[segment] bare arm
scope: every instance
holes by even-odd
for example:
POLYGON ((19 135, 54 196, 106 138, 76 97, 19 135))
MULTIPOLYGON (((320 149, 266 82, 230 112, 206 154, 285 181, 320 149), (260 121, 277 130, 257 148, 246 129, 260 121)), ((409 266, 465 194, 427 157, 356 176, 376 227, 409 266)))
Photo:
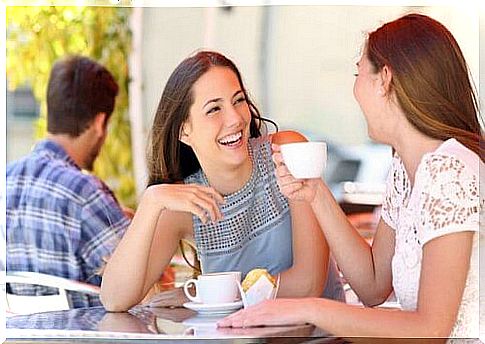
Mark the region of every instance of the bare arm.
POLYGON ((432 240, 424 245, 417 310, 411 311, 362 308, 324 299, 309 298, 304 300, 298 299, 280 299, 260 304, 230 316, 220 322, 219 326, 243 327, 261 325, 276 325, 306 323, 312 323, 336 336, 413 337, 445 337, 449 335, 455 322, 462 296, 469 267, 474 232, 460 232, 442 236, 432 240))
POLYGON ((284 163, 278 146, 274 145, 273 159, 277 166, 278 181, 283 194, 290 199, 309 202, 334 256, 340 268, 351 285, 364 303, 368 305, 374 305, 384 302, 392 290, 392 284, 391 259, 394 252, 394 232, 382 220, 379 224, 372 248, 350 223, 324 182, 320 179, 296 180, 289 172, 284 163))
POLYGON ((278 297, 296 297, 321 296, 326 282, 329 257, 329 249, 315 216, 310 206, 306 202, 290 201, 290 206, 292 217, 293 266, 289 269, 281 273, 280 290, 279 288, 278 297))
POLYGON ((376 305, 384 302, 392 291, 392 276, 391 263, 395 245, 395 238, 394 231, 381 219, 378 225, 372 246, 370 246, 350 223, 326 185, 321 181, 316 184, 316 195, 312 205, 336 260, 344 275, 363 303, 367 305, 376 305))
MULTIPOLYGON (((280 288, 278 293, 278 297, 292 297, 321 296, 324 288, 327 277, 329 254, 329 249, 316 218, 309 204, 305 202, 289 200, 292 222, 293 266, 281 274, 280 288)), ((271 142, 280 144, 294 142, 303 142, 308 140, 298 132, 292 131, 282 131, 271 135, 271 142)))
POLYGON ((193 185, 162 184, 149 187, 144 194, 132 222, 106 266, 101 287, 101 299, 103 304, 108 311, 125 311, 134 305, 140 302, 151 287, 159 278, 175 252, 179 241, 191 228, 191 213, 200 217, 203 222, 208 220, 207 212, 214 221, 222 217, 217 202, 223 202, 223 198, 211 188, 193 185), (124 287, 119 288, 120 284, 124 287))

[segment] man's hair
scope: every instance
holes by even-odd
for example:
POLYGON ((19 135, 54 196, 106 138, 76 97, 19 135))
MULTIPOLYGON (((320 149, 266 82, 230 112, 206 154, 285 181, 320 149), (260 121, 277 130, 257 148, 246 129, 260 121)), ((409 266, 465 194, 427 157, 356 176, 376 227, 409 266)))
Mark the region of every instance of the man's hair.
POLYGON ((105 67, 86 57, 78 56, 70 56, 55 63, 50 74, 47 91, 47 128, 49 133, 56 134, 67 134, 73 137, 77 137, 87 129, 96 115, 101 112, 106 113, 106 119, 110 117, 113 111, 116 97, 118 93, 118 86, 112 75, 105 67))

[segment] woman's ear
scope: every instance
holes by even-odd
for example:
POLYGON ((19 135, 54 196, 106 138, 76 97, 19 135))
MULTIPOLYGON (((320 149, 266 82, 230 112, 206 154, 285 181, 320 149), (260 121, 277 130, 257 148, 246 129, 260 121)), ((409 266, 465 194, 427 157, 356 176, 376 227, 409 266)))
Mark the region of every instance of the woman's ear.
POLYGON ((384 65, 379 74, 380 76, 380 86, 378 90, 378 95, 384 96, 389 94, 391 90, 392 72, 390 68, 386 65, 384 65))
POLYGON ((179 140, 185 144, 189 146, 190 146, 189 134, 190 132, 190 124, 186 122, 181 126, 179 134, 179 140))

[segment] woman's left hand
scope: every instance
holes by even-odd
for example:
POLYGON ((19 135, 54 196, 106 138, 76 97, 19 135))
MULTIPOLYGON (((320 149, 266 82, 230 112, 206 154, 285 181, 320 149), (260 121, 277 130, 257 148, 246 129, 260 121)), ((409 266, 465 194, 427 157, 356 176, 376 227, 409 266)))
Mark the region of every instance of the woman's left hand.
POLYGON ((299 325, 306 323, 305 318, 305 313, 308 308, 304 299, 278 299, 274 300, 269 300, 243 310, 237 312, 225 318, 220 320, 217 324, 218 327, 245 327, 264 326, 299 325))
POLYGON ((312 202, 315 197, 317 185, 321 180, 320 178, 306 179, 297 179, 292 176, 285 164, 281 153, 280 146, 276 144, 272 144, 272 158, 274 163, 275 163, 277 182, 281 192, 284 196, 291 200, 312 202))

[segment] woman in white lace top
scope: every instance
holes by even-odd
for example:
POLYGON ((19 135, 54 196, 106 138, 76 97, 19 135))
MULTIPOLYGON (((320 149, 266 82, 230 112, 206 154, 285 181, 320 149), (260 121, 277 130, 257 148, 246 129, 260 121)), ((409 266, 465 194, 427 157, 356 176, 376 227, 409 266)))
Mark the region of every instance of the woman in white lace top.
POLYGON ((345 276, 367 308, 346 305, 325 299, 284 299, 266 303, 235 314, 220 322, 218 326, 235 326, 273 325, 310 322, 337 336, 432 337, 478 337, 478 247, 479 215, 484 200, 479 197, 479 168, 484 169, 483 156, 479 143, 483 138, 478 117, 478 107, 462 52, 450 32, 440 23, 424 15, 410 14, 384 25, 369 35, 358 68, 353 92, 367 120, 369 136, 376 141, 391 145, 396 153, 389 176, 382 214, 372 246, 368 245, 349 222, 323 181, 318 179, 298 180, 291 176, 283 162, 278 145, 273 147, 280 188, 289 199, 309 201, 317 216, 330 248, 345 276), (384 302, 394 290, 402 310, 369 308, 384 302))

